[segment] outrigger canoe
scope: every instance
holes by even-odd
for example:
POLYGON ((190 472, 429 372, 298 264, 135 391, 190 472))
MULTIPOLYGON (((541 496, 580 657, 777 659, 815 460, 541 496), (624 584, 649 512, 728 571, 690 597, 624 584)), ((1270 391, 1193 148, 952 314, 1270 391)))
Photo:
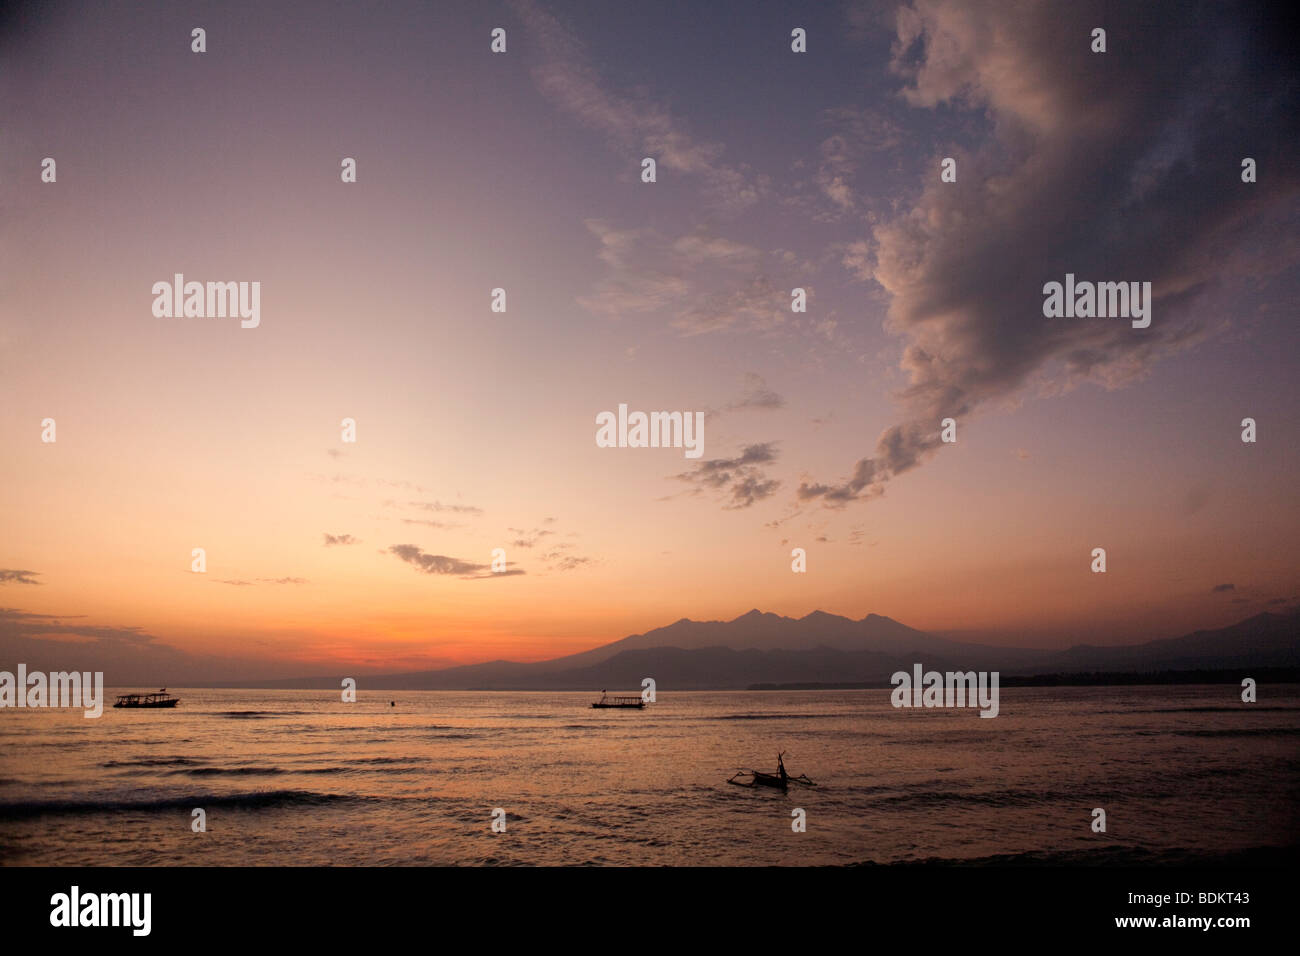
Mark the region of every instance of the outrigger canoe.
POLYGON ((783 761, 784 752, 778 753, 778 772, 774 774, 750 769, 741 769, 729 779, 728 783, 747 787, 764 786, 786 791, 790 782, 796 783, 807 786, 817 786, 806 775, 790 776, 785 769, 783 761), (749 776, 749 780, 739 779, 745 776, 749 776))

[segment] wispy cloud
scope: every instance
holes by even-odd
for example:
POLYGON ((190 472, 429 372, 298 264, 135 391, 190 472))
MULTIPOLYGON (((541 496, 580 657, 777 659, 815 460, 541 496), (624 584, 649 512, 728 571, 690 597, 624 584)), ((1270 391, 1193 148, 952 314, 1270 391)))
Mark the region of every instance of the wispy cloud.
POLYGON ((251 581, 239 579, 214 579, 214 583, 219 583, 234 586, 253 586, 257 584, 288 585, 300 585, 310 583, 307 579, 295 577, 282 577, 280 578, 257 578, 251 581))
MULTIPOLYGON (((842 107, 824 110, 820 119, 835 130, 819 144, 818 166, 813 181, 820 192, 832 204, 834 212, 851 213, 861 205, 861 198, 853 187, 856 174, 862 161, 873 154, 894 149, 902 139, 902 128, 879 113, 859 107, 842 107)), ((834 218, 823 214, 817 218, 834 218)))
POLYGON ((554 571, 565 572, 575 570, 595 563, 593 558, 570 553, 577 547, 572 543, 565 542, 552 545, 550 550, 540 555, 539 559, 546 567, 548 571, 554 571))
POLYGON ((0 569, 0 584, 13 583, 33 585, 39 586, 43 583, 34 579, 41 574, 35 571, 12 569, 0 569))
POLYGON ((699 232, 673 238, 648 227, 622 231, 601 220, 589 219, 585 224, 600 243, 597 255, 608 269, 590 292, 576 299, 588 311, 617 318, 633 314, 659 314, 680 334, 688 336, 721 331, 767 332, 783 327, 791 317, 791 289, 786 281, 778 285, 770 276, 783 274, 788 267, 785 258, 766 256, 759 248, 699 232))
POLYGON ((328 533, 324 533, 324 546, 329 547, 329 546, 348 545, 360 543, 359 539, 350 534, 332 535, 328 533))
POLYGON ((739 285, 719 291, 707 293, 696 302, 689 305, 669 324, 684 335, 697 335, 728 330, 756 331, 765 332, 774 330, 785 324, 790 315, 791 294, 789 288, 779 288, 765 275, 759 275, 739 285))
POLYGON ((444 512, 475 515, 483 515, 483 509, 473 506, 450 504, 445 504, 439 501, 428 502, 410 501, 407 506, 431 512, 444 512))
POLYGON ((552 566, 554 570, 563 571, 568 571, 575 570, 591 563, 592 559, 587 557, 572 555, 563 555, 556 558, 552 566))
POLYGON ((701 461, 690 471, 674 476, 679 480, 692 485, 696 494, 709 491, 719 495, 727 509, 742 509, 771 496, 780 487, 781 481, 767 477, 762 467, 776 462, 775 442, 767 442, 746 446, 739 456, 729 459, 713 459, 701 461))
POLYGON ((469 580, 511 576, 524 574, 524 570, 512 569, 501 572, 492 572, 490 565, 470 562, 444 555, 429 554, 413 544, 390 545, 389 551, 424 574, 453 576, 469 580))
POLYGON ((745 373, 745 391, 741 398, 728 404, 726 410, 758 409, 765 410, 774 410, 784 407, 786 403, 784 398, 768 387, 764 378, 757 373, 745 373))
POLYGON ((538 544, 542 538, 555 535, 556 532, 545 529, 534 529, 530 531, 516 528, 508 528, 507 531, 518 536, 509 543, 514 547, 525 548, 532 548, 538 544))
POLYGON ((584 125, 605 134, 612 147, 628 153, 632 168, 638 168, 641 156, 653 156, 659 169, 700 179, 709 202, 719 210, 737 214, 755 203, 770 189, 767 179, 742 164, 734 167, 721 161, 723 145, 699 140, 689 132, 683 120, 642 92, 617 93, 595 70, 583 44, 559 19, 531 0, 516 0, 513 6, 533 38, 541 59, 532 69, 533 80, 545 96, 584 125))

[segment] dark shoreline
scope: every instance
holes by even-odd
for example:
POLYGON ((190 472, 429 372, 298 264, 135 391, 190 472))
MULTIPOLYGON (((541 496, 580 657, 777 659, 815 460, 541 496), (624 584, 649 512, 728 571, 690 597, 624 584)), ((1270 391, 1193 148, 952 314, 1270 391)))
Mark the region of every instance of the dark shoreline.
MULTIPOLYGON (((1189 670, 1167 670, 1151 672, 1087 672, 1032 675, 1002 675, 999 679, 999 687, 1108 686, 1172 685, 1181 684, 1232 684, 1239 687, 1243 677, 1251 677, 1258 683, 1300 683, 1300 667, 1275 667, 1255 668, 1243 667, 1238 669, 1189 670)), ((759 691, 888 689, 894 686, 886 681, 860 681, 856 682, 801 682, 759 683, 748 685, 745 690, 759 691)))

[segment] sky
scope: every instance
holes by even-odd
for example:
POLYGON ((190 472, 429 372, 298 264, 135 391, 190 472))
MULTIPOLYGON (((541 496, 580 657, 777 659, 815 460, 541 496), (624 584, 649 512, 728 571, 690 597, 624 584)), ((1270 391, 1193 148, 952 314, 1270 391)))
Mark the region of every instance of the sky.
POLYGON ((1288 37, 1267 5, 982 2, 549 4, 545 3, 121 3, 11 6, 0 26, 0 666, 44 660, 123 674, 145 661, 204 679, 398 671, 569 654, 685 618, 727 620, 754 608, 786 615, 878 613, 947 636, 1022 647, 1128 643, 1224 625, 1299 600, 1297 349, 1300 79, 1286 61, 1288 37), (1044 285, 1081 280, 1152 283, 1151 322, 1044 316, 1044 285), (704 414, 703 450, 597 447, 596 416, 619 408, 704 414), (179 273, 189 281, 260 282, 260 319, 156 316, 153 287, 179 273), (956 421, 956 442, 941 442, 942 419, 956 421))

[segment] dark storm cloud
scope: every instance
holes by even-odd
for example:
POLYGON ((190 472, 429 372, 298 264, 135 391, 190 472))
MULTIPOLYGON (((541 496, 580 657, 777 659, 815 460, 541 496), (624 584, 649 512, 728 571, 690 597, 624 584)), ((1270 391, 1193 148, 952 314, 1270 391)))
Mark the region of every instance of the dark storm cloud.
POLYGON ((1300 260, 1294 226, 1300 178, 1294 147, 1300 131, 1300 75, 1283 61, 1283 46, 1254 8, 1207 3, 1113 4, 1095 0, 1067 3, 918 1, 899 10, 893 67, 904 80, 903 96, 916 109, 958 108, 983 117, 989 132, 972 148, 949 146, 918 162, 918 177, 927 184, 909 211, 879 226, 844 264, 862 278, 877 281, 891 296, 887 327, 904 339, 902 419, 882 433, 873 452, 856 463, 851 477, 834 483, 803 483, 797 495, 835 505, 880 494, 888 480, 919 465, 938 449, 942 418, 964 419, 991 402, 1006 400, 1031 383, 1056 391, 1087 381, 1115 389, 1143 375, 1160 358, 1206 337, 1191 307, 1214 283, 1274 272, 1300 260), (1118 319, 1047 319, 1042 312, 1044 282, 1063 280, 1067 271, 1086 281, 1151 281, 1154 300, 1150 328, 1136 329, 1118 319), (957 159, 957 183, 939 182, 939 158, 957 159), (1090 33, 1097 25, 1107 29, 1108 53, 1091 53, 1090 33), (1258 161, 1258 183, 1241 182, 1242 157, 1258 161))

